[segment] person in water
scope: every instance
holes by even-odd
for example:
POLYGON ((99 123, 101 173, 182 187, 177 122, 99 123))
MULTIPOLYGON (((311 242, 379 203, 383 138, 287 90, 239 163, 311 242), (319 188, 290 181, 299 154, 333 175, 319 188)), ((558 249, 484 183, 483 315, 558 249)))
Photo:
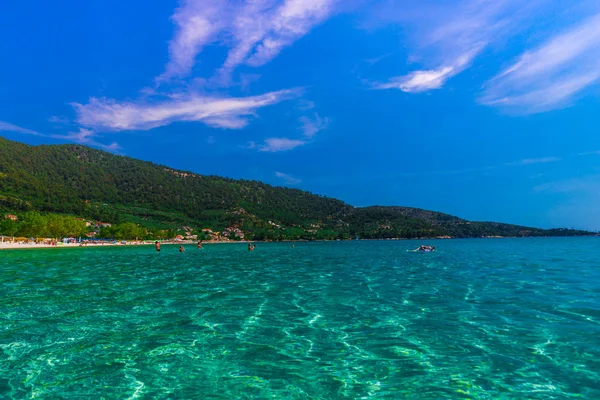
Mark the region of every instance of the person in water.
POLYGON ((252 251, 254 250, 256 246, 251 243, 248 243, 248 251, 252 251))
POLYGON ((202 243, 200 242, 197 243, 197 248, 200 249, 202 249, 202 243))
POLYGON ((155 248, 157 252, 160 252, 160 244, 157 240, 155 243, 155 248))
POLYGON ((181 253, 185 252, 185 250, 183 246, 180 246, 179 249, 180 254, 181 253))
POLYGON ((427 252, 430 252, 435 250, 435 246, 431 246, 422 245, 417 249, 415 251, 427 252))

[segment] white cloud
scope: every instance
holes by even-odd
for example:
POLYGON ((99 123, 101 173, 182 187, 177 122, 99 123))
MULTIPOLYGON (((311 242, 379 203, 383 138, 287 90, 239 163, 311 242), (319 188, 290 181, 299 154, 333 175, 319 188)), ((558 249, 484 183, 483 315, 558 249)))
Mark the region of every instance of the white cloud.
POLYGON ((259 108, 275 104, 293 97, 299 93, 295 90, 284 90, 256 96, 238 98, 216 97, 206 96, 196 93, 176 94, 156 102, 118 102, 114 100, 91 98, 87 104, 73 103, 77 114, 77 122, 83 126, 97 129, 118 131, 129 130, 146 130, 170 124, 176 121, 199 121, 211 126, 232 129, 238 129, 246 126, 248 122, 247 117, 255 115, 259 108))
POLYGON ((301 180, 294 177, 290 175, 280 172, 275 172, 275 175, 279 178, 283 179, 285 183, 290 184, 296 184, 301 182, 301 180))
POLYGON ((28 129, 17 126, 6 122, 0 121, 0 131, 4 131, 11 132, 20 133, 38 136, 43 136, 43 135, 33 130, 28 129))
POLYGON ((299 140, 295 140, 287 138, 269 138, 265 140, 265 144, 259 148, 259 151, 264 152, 275 152, 288 151, 300 146, 306 145, 306 142, 299 140))
POLYGON ((279 54, 282 49, 290 45, 295 41, 306 34, 316 25, 320 23, 329 17, 333 11, 333 6, 336 0, 285 0, 282 4, 270 18, 270 29, 258 44, 254 53, 248 61, 249 65, 257 66, 265 64, 279 54))
POLYGON ((202 51, 203 47, 216 40, 217 35, 225 23, 222 18, 222 14, 225 9, 223 0, 182 0, 182 6, 177 9, 172 17, 173 20, 177 26, 175 36, 169 44, 170 59, 165 71, 158 79, 160 81, 175 77, 188 75, 195 63, 196 56, 202 51))
POLYGON ((598 83, 600 79, 600 14, 596 14, 574 26, 570 30, 552 38, 535 50, 524 53, 518 61, 490 81, 486 85, 484 93, 480 100, 483 104, 513 108, 519 112, 530 113, 541 112, 567 106, 573 97, 591 85, 598 83))
POLYGON ((449 79, 467 69, 478 55, 493 41, 500 37, 512 34, 517 30, 518 24, 524 17, 528 8, 542 0, 535 0, 525 6, 518 0, 460 0, 452 2, 428 4, 424 2, 416 7, 414 2, 401 7, 405 2, 390 1, 386 3, 387 7, 380 9, 378 17, 385 21, 399 23, 411 32, 418 48, 412 58, 427 67, 402 76, 394 77, 385 82, 373 85, 378 89, 399 89, 406 92, 415 93, 441 88, 449 79))
POLYGON ((375 84, 375 89, 399 89, 408 93, 416 93, 441 88, 445 83, 449 79, 467 68, 475 56, 479 53, 479 49, 475 49, 470 52, 464 54, 454 60, 454 64, 441 67, 436 70, 426 70, 416 71, 404 76, 392 78, 386 83, 375 84))
POLYGON ((444 67, 439 70, 420 71, 416 71, 402 77, 396 77, 391 79, 386 83, 376 84, 374 88, 381 89, 399 89, 405 92, 419 92, 441 88, 448 78, 453 75, 454 69, 451 67, 444 67))
POLYGON ((188 74, 194 65, 196 58, 207 44, 216 43, 230 47, 226 59, 217 74, 221 83, 227 83, 233 70, 240 65, 261 66, 272 60, 284 49, 306 34, 315 26, 323 22, 333 13, 336 0, 254 0, 243 2, 231 0, 185 0, 172 17, 177 27, 176 34, 169 47, 170 59, 164 74, 159 77, 159 81, 188 74))
MULTIPOLYGON (((181 0, 181 4, 175 11, 172 18, 176 26, 175 34, 169 45, 169 60, 162 75, 155 79, 158 84, 167 83, 186 84, 186 80, 175 80, 190 75, 199 55, 206 46, 214 44, 229 47, 227 58, 217 71, 212 79, 198 77, 187 79, 188 89, 184 92, 175 92, 171 87, 171 93, 159 93, 158 88, 146 88, 141 99, 124 101, 104 98, 90 98, 87 103, 71 103, 76 112, 76 121, 80 126, 98 131, 147 130, 180 121, 201 122, 211 127, 227 129, 240 129, 247 126, 251 117, 256 116, 258 109, 298 96, 301 91, 296 89, 275 91, 257 96, 233 97, 221 94, 214 95, 198 90, 198 86, 209 87, 216 81, 226 84, 235 68, 242 64, 258 66, 267 62, 277 55, 281 50, 309 32, 312 27, 326 19, 333 11, 334 0, 181 0)), ((244 89, 261 75, 245 73, 241 78, 244 89)), ((275 142, 264 147, 265 151, 272 151, 287 144, 275 142)))
POLYGON ((327 128, 330 122, 328 118, 322 118, 315 112, 312 118, 306 116, 300 117, 301 128, 304 136, 309 139, 316 135, 319 132, 327 128))

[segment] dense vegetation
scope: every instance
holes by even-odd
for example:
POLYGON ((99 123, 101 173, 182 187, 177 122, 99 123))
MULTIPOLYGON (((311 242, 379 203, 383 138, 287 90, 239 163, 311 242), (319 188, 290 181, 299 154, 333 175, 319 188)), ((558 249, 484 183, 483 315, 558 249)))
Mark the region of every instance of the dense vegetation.
POLYGON ((235 180, 213 176, 204 176, 109 153, 78 145, 32 146, 10 141, 0 137, 0 211, 17 215, 19 220, 13 224, 4 221, 0 226, 0 234, 22 234, 26 236, 54 236, 82 234, 77 229, 25 228, 32 218, 58 218, 53 214, 64 215, 117 224, 101 233, 118 238, 128 238, 132 236, 157 237, 174 233, 183 226, 190 226, 199 233, 202 227, 218 231, 233 227, 238 228, 253 240, 316 239, 377 238, 404 238, 446 236, 459 237, 542 235, 578 235, 587 233, 573 230, 544 230, 497 223, 470 222, 445 214, 405 207, 381 207, 355 208, 341 201, 294 189, 275 187, 257 181, 235 180))

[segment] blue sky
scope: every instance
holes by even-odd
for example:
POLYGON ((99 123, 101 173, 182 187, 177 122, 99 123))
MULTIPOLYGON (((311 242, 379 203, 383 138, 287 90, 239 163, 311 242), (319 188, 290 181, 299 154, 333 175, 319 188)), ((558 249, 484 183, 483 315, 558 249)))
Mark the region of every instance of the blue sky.
POLYGON ((340 199, 354 205, 405 205, 441 211, 472 220, 491 220, 544 227, 573 227, 600 230, 600 112, 600 4, 595 0, 573 2, 545 0, 470 0, 420 1, 398 0, 222 0, 144 1, 90 0, 85 2, 36 1, 0 3, 0 135, 30 144, 74 142, 199 173, 257 180, 304 189, 340 199))

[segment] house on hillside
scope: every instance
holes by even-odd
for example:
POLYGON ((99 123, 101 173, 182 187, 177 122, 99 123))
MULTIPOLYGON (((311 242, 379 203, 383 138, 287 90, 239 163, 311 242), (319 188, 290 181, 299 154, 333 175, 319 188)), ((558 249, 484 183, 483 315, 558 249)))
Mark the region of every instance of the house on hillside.
POLYGON ((18 219, 19 218, 15 215, 13 214, 7 214, 5 217, 5 219, 9 219, 13 221, 17 221, 18 219))
POLYGON ((111 227, 112 225, 111 223, 103 222, 97 221, 99 222, 96 222, 95 226, 99 228, 102 227, 111 227))

